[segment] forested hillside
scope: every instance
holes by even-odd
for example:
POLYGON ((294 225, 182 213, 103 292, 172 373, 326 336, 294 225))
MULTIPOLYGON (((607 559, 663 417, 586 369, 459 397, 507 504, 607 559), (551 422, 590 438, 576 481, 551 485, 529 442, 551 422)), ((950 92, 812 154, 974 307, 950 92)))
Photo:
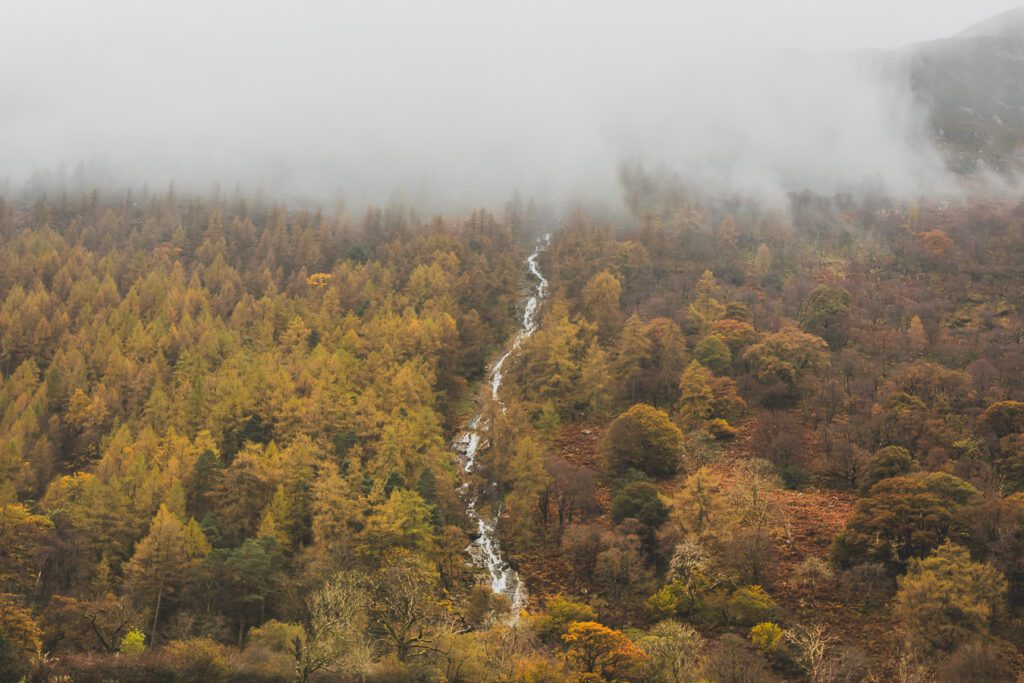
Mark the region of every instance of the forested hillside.
POLYGON ((1024 554, 1024 206, 996 198, 905 204, 882 199, 791 195, 784 209, 700 197, 634 168, 623 173, 627 212, 614 218, 577 209, 553 226, 516 199, 500 214, 427 219, 408 206, 328 215, 235 198, 89 195, 0 204, 0 680, 76 681, 715 681, 1015 681, 1021 667, 1024 554), (530 597, 517 615, 465 552, 475 534, 459 490, 467 481, 449 444, 480 404, 490 433, 469 483, 493 489, 484 503, 530 597), (478 385, 516 327, 526 285, 524 261, 540 231, 553 231, 539 264, 550 283, 537 330, 508 361, 500 407, 478 385))

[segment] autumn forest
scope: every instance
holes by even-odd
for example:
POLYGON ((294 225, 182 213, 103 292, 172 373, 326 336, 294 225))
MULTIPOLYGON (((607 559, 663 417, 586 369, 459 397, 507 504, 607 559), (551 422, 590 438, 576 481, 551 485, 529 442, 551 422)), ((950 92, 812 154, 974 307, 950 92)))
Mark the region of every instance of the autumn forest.
POLYGON ((709 198, 635 169, 622 173, 626 211, 553 214, 517 197, 499 210, 430 218, 399 202, 362 212, 301 210, 238 195, 187 196, 176 192, 65 195, 0 201, 0 681, 268 681, 655 682, 1015 680, 1024 644, 1024 206, 1001 198, 902 203, 875 196, 791 194, 783 208, 709 198), (538 310, 537 328, 506 361, 500 404, 485 388, 492 365, 514 336, 532 285, 525 259, 549 231, 536 260, 550 287, 538 310), (505 563, 527 590, 521 606, 498 589, 470 549, 482 531, 466 510, 470 490, 480 519, 490 520, 505 563), (477 412, 488 427, 474 467, 465 472, 452 441, 477 412))

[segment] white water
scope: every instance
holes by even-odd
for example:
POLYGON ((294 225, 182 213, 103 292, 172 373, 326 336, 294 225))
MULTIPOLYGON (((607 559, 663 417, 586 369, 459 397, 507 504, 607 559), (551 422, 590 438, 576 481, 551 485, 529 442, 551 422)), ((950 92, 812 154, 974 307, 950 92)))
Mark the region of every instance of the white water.
MULTIPOLYGON (((511 599, 513 615, 517 615, 525 604, 527 595, 525 587, 518 574, 503 557, 499 541, 495 531, 497 520, 501 513, 500 507, 493 519, 486 519, 477 508, 480 495, 479 491, 471 491, 468 481, 462 488, 467 498, 467 516, 477 524, 478 536, 467 550, 475 564, 486 569, 491 577, 491 588, 495 593, 505 595, 511 599)), ((537 281, 532 294, 526 301, 520 326, 504 353, 492 366, 489 373, 490 399, 505 409, 498 396, 504 378, 503 369, 506 362, 536 330, 538 326, 537 316, 539 308, 547 293, 548 282, 540 272, 537 261, 540 254, 549 242, 550 235, 544 235, 527 260, 528 273, 537 281)), ((459 454, 464 473, 469 474, 475 468, 477 454, 488 445, 486 437, 489 426, 483 416, 483 406, 468 422, 465 429, 454 440, 453 447, 459 454)))

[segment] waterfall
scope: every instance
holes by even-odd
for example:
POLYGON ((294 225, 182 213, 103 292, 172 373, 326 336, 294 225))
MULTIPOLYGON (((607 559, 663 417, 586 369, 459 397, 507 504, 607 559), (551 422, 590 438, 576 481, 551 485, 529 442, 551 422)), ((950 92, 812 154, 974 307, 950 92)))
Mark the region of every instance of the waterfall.
MULTIPOLYGON (((496 532, 497 521, 501 513, 500 507, 492 519, 486 519, 477 507, 480 496, 479 490, 471 491, 467 481, 461 488, 467 501, 466 513, 477 527, 478 535, 467 550, 475 565, 486 568, 491 578, 491 588, 495 593, 507 596, 511 601, 513 614, 517 614, 525 604, 526 598, 525 586, 517 573, 504 558, 496 532)), ((550 234, 539 240, 526 262, 528 274, 537 281, 531 294, 526 300, 520 326, 503 353, 490 369, 488 379, 490 398, 503 408, 499 395, 503 380, 505 363, 537 329, 539 308, 547 293, 548 282, 539 269, 538 258, 549 242, 550 234)), ((483 415, 483 404, 453 441, 453 449, 459 453, 461 465, 467 475, 474 470, 478 453, 488 445, 486 437, 489 426, 483 415)))

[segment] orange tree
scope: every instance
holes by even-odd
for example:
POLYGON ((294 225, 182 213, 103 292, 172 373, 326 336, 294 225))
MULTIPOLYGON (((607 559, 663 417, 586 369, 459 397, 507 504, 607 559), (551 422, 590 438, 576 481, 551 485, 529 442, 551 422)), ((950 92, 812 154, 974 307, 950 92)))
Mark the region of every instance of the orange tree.
POLYGON ((638 664, 646 660, 646 654, 621 632, 592 621, 571 623, 562 638, 568 646, 567 654, 585 673, 598 674, 608 680, 629 680, 638 664))

